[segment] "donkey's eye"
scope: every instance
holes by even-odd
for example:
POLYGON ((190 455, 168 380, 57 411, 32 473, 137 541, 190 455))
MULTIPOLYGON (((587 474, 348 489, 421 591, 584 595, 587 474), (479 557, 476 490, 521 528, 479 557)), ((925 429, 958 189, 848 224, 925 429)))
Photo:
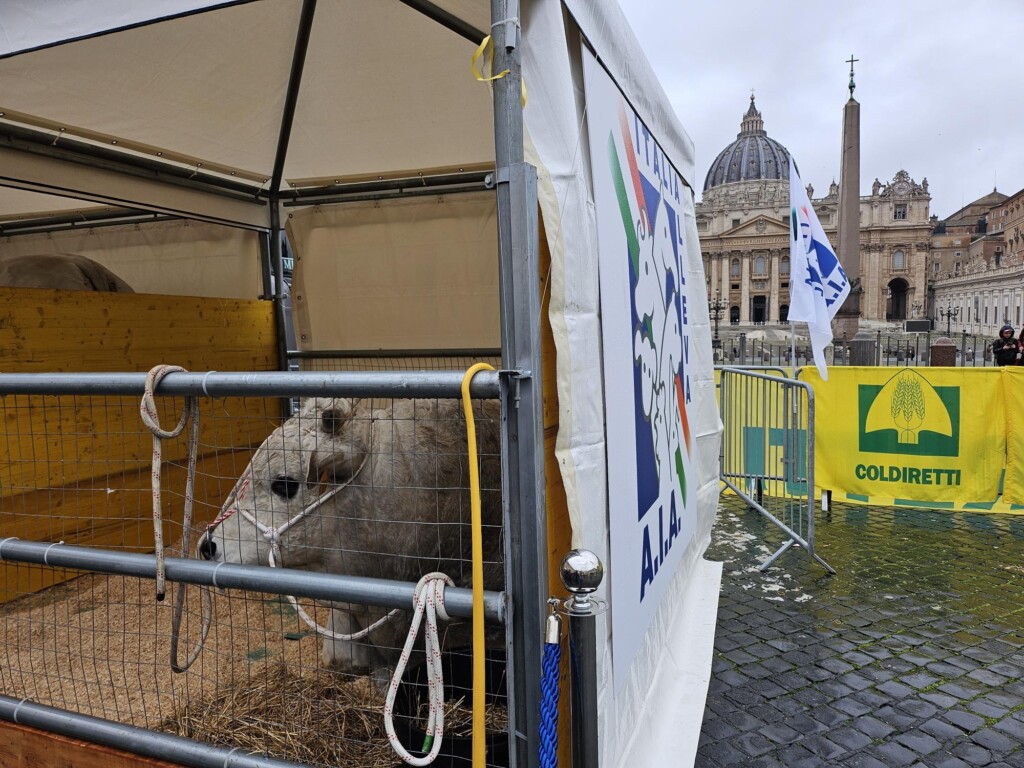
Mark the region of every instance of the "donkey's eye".
POLYGON ((323 412, 321 419, 322 429, 329 434, 335 434, 339 432, 341 428, 343 420, 341 414, 336 410, 330 409, 323 412))
POLYGON ((292 499, 298 493, 301 484, 300 480, 290 477, 283 476, 277 478, 271 482, 271 489, 273 493, 282 498, 292 499))

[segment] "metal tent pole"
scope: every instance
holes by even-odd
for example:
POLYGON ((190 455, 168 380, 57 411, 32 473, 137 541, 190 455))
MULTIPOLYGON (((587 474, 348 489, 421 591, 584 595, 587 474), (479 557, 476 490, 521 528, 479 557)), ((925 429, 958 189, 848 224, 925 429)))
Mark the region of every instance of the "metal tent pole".
POLYGON ((509 636, 510 724, 513 737, 510 744, 510 764, 522 768, 538 765, 541 689, 542 653, 548 589, 542 411, 538 207, 535 168, 524 163, 520 31, 520 9, 518 0, 491 0, 495 74, 508 69, 508 74, 494 81, 495 183, 498 205, 498 235, 503 366, 517 372, 504 379, 503 415, 506 587, 513 601, 509 636))

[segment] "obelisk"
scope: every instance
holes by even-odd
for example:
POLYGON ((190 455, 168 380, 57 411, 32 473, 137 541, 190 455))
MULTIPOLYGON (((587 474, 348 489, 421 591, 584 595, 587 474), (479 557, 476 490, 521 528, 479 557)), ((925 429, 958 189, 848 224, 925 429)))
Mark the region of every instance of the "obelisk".
POLYGON ((849 365, 870 365, 874 363, 873 342, 868 350, 863 342, 871 339, 857 338, 860 322, 862 289, 860 255, 860 104, 852 97, 855 88, 854 73, 854 64, 857 60, 851 54, 849 87, 850 97, 844 108, 843 132, 838 217, 838 243, 837 256, 851 284, 851 292, 835 317, 834 334, 837 339, 845 336, 849 344, 850 357, 849 365))

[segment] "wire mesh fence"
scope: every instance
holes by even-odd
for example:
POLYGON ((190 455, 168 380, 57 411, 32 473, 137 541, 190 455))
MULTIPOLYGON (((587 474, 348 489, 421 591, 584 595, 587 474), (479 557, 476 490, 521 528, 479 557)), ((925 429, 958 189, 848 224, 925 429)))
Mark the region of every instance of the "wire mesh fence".
MULTIPOLYGON (((0 607, 4 645, 0 667, 0 694, 307 765, 395 765, 398 761, 385 735, 383 711, 386 683, 404 643, 410 612, 402 611, 362 640, 325 640, 286 597, 236 589, 215 591, 208 620, 198 586, 168 585, 168 599, 158 602, 151 579, 76 571, 3 559, 0 607), (201 645, 194 664, 180 675, 171 671, 176 588, 186 590, 179 631, 180 657, 201 645)), ((455 399, 310 398, 283 424, 275 397, 201 397, 192 525, 184 527, 189 452, 185 435, 164 441, 160 478, 164 537, 169 557, 197 557, 197 542, 207 541, 203 556, 215 562, 238 562, 413 582, 429 571, 444 571, 460 588, 471 585, 469 473, 464 418, 455 399)), ((79 545, 117 552, 153 551, 152 435, 139 418, 139 399, 125 396, 9 394, 1 398, 0 537, 79 545)), ((475 402, 484 521, 485 588, 500 591, 504 582, 498 402, 475 402)), ((442 625, 448 707, 443 752, 451 765, 468 752, 470 665, 468 621, 442 625)), ((414 654, 395 706, 398 737, 412 750, 423 746, 427 707, 426 680, 420 653, 414 654)), ((387 609, 298 598, 296 605, 323 629, 350 633, 389 613, 387 609)), ((502 765, 508 695, 501 652, 489 653, 489 726, 493 731, 489 764, 502 765)), ((156 397, 161 425, 173 425, 182 411, 182 398, 156 397)), ((504 649, 504 629, 494 626, 487 635, 492 649, 504 649)))

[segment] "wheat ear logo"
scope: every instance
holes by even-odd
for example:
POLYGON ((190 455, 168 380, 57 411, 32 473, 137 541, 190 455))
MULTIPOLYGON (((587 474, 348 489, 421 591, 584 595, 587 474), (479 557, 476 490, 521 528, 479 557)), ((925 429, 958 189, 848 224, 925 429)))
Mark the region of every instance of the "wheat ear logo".
POLYGON ((934 387, 923 375, 906 368, 882 385, 859 385, 860 437, 860 450, 872 452, 951 456, 958 456, 959 428, 959 387, 934 387))
POLYGON ((897 383, 891 401, 891 414, 894 421, 900 428, 897 442, 918 444, 918 428, 924 423, 926 412, 924 394, 918 381, 902 377, 897 383))

